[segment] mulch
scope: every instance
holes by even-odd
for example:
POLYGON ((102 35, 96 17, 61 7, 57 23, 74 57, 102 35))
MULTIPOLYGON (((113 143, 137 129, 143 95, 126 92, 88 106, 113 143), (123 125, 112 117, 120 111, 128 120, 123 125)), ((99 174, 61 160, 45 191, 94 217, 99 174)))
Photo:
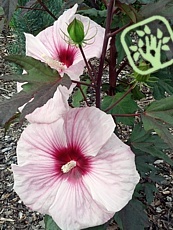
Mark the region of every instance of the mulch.
MULTIPOLYGON (((0 230, 15 230, 22 229, 33 230, 44 229, 44 225, 43 216, 37 212, 33 212, 25 206, 13 189, 13 176, 11 168, 11 164, 17 164, 16 149, 17 141, 19 138, 22 131, 25 126, 25 124, 21 127, 19 127, 18 123, 14 123, 8 130, 4 135, 4 129, 0 128, 0 197, 0 230)), ((146 229, 151 230, 173 230, 173 169, 169 165, 165 163, 161 159, 155 162, 160 168, 160 172, 164 179, 158 186, 158 192, 155 196, 154 200, 150 206, 148 206, 147 213, 148 214, 151 226, 146 229)), ((0 75, 9 74, 11 73, 11 67, 4 62, 3 57, 8 53, 7 49, 7 45, 14 40, 13 36, 10 33, 4 32, 0 34, 0 75)), ((16 84, 12 82, 6 83, 0 81, 0 102, 11 97, 16 91, 16 84)), ((116 230, 118 229, 115 223, 113 223, 107 228, 110 230, 116 230)), ((125 129, 122 130, 122 134, 129 131, 125 129)), ((172 152, 169 156, 173 157, 172 152)))

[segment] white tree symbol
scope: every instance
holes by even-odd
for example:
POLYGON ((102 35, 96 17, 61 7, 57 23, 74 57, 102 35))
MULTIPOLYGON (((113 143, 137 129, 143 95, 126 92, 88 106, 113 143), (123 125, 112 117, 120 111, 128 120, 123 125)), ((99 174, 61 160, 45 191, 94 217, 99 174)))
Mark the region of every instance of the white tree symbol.
POLYGON ((163 33, 158 27, 156 36, 152 34, 150 28, 146 25, 145 24, 144 30, 136 30, 136 32, 139 37, 139 39, 137 45, 133 45, 129 47, 130 50, 134 52, 133 57, 133 58, 135 62, 138 61, 138 60, 140 56, 147 61, 151 63, 152 66, 157 68, 157 67, 161 65, 161 50, 168 51, 170 50, 169 46, 165 43, 168 43, 170 39, 170 37, 166 36, 164 38, 163 33), (146 47, 146 51, 145 52, 143 48, 144 46, 146 47))

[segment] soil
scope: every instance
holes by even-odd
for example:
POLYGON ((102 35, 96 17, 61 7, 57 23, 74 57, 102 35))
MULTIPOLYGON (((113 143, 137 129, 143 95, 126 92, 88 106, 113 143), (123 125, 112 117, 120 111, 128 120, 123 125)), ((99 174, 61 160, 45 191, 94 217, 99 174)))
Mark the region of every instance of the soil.
MULTIPOLYGON (((25 206, 13 189, 13 176, 11 168, 11 164, 17 164, 16 150, 17 140, 19 139, 20 135, 24 128, 25 124, 21 127, 19 127, 18 123, 14 123, 8 130, 4 135, 4 129, 0 128, 0 196, 0 230, 15 230, 22 229, 33 230, 44 229, 44 224, 43 217, 41 214, 32 211, 25 206)), ((164 178, 160 186, 158 185, 158 192, 155 196, 154 201, 149 207, 148 205, 147 213, 149 217, 150 221, 150 226, 147 230, 173 230, 173 196, 172 198, 173 190, 173 169, 169 165, 165 164, 162 160, 158 160, 155 164, 159 165, 161 174, 164 178)), ((8 74, 11 73, 11 68, 4 62, 3 58, 7 53, 6 45, 11 42, 13 42, 13 38, 10 33, 4 32, 0 34, 0 75, 8 74)), ((0 101, 10 98, 16 91, 16 84, 12 82, 8 83, 0 82, 0 101)), ((118 229, 115 223, 112 223, 108 228, 108 230, 116 230, 118 229)), ((122 130, 122 135, 126 135, 128 131, 127 129, 122 130)), ((173 156, 170 152, 170 155, 173 159, 173 156)))

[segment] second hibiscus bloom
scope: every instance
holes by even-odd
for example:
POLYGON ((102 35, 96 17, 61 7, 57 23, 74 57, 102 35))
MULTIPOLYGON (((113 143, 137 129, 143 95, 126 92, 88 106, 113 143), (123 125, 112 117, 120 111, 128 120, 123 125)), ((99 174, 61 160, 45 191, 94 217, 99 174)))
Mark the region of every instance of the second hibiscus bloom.
MULTIPOLYGON (((83 50, 87 60, 93 57, 99 58, 101 54, 104 35, 105 29, 100 26, 96 23, 88 18, 75 13, 77 9, 78 5, 77 4, 70 9, 64 12, 62 16, 60 16, 53 26, 47 28, 41 32, 35 37, 30 34, 25 34, 26 40, 26 55, 31 56, 48 64, 52 68, 57 70, 61 75, 62 77, 65 72, 73 80, 80 80, 80 76, 83 72, 85 65, 80 49, 69 41, 67 37, 68 33, 67 29, 71 22, 75 19, 79 20, 83 25, 85 35, 84 40, 86 41, 83 47, 83 50)), ((39 121, 37 118, 38 110, 40 114, 43 107, 35 109, 37 110, 25 117, 31 122, 51 122, 55 121, 54 116, 52 116, 52 119, 43 115, 39 117, 39 121)), ((49 113, 55 113, 56 101, 56 92, 52 100, 47 102, 44 106, 44 111, 49 109, 49 113), (54 110, 50 111, 51 107, 54 110)), ((56 90, 61 92, 66 101, 68 99, 70 94, 76 84, 72 84, 69 91, 66 87, 59 86, 56 90)), ((19 83, 18 90, 22 89, 21 88, 19 83)))

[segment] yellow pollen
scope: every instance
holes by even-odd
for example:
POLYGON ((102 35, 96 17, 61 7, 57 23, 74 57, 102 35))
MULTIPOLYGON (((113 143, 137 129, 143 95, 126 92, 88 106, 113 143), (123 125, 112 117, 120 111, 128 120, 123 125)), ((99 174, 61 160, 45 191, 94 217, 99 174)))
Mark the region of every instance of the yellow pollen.
POLYGON ((75 167, 76 167, 76 161, 72 160, 71 161, 67 163, 61 167, 61 171, 64 173, 68 173, 69 171, 75 167))

